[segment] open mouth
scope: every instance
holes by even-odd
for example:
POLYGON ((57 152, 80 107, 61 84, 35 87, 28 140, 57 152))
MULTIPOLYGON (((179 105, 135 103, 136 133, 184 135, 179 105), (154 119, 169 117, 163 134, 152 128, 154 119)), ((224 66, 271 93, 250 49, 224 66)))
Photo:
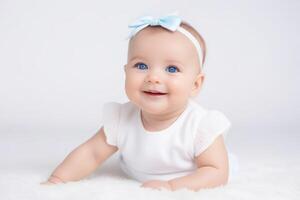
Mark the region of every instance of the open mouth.
POLYGON ((162 96, 168 94, 166 93, 165 93, 157 91, 142 91, 146 94, 152 96, 162 96))

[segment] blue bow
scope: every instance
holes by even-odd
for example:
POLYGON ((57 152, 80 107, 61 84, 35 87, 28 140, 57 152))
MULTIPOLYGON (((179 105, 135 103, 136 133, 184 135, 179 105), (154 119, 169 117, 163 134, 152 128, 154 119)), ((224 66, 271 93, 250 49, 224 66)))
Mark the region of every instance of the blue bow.
POLYGON ((171 14, 157 18, 155 18, 151 16, 145 16, 140 18, 136 21, 130 24, 129 25, 128 27, 133 29, 129 37, 131 37, 133 36, 141 30, 148 26, 160 26, 171 31, 175 31, 179 26, 181 22, 181 18, 175 13, 173 14, 171 14))

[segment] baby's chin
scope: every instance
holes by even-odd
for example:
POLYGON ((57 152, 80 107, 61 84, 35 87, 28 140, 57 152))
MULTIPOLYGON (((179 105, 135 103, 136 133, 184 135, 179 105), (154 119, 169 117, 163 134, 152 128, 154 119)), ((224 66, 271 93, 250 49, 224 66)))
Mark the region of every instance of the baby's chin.
POLYGON ((164 95, 165 96, 153 97, 149 97, 148 95, 138 93, 140 94, 134 95, 130 95, 128 96, 130 101, 138 107, 144 112, 155 115, 159 115, 168 113, 172 107, 170 104, 168 94, 164 95))
POLYGON ((168 112, 168 107, 165 103, 157 101, 150 101, 146 102, 143 102, 139 105, 140 109, 144 112, 146 112, 150 114, 156 115, 160 115, 165 113, 168 112))
POLYGON ((146 109, 148 108, 144 109, 146 108, 141 108, 142 112, 145 113, 146 111, 147 114, 156 115, 161 115, 165 113, 162 109, 146 109))

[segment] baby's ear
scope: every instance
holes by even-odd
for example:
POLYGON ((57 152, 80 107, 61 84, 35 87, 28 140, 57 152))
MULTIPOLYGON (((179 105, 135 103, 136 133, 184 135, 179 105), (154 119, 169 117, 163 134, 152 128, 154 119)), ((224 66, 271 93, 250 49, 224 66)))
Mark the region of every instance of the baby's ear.
POLYGON ((199 73, 194 80, 194 83, 191 96, 193 96, 193 97, 197 95, 201 88, 205 79, 205 77, 204 73, 199 73))

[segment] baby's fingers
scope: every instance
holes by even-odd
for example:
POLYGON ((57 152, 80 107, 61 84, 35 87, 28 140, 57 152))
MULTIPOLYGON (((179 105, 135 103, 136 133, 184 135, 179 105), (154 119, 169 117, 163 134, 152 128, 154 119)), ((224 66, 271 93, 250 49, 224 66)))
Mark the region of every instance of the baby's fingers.
POLYGON ((54 175, 50 176, 48 180, 44 182, 40 183, 41 184, 46 185, 50 185, 62 183, 66 183, 64 181, 56 176, 52 176, 54 175))
POLYGON ((52 185, 56 183, 54 183, 49 181, 45 181, 40 183, 42 185, 52 185))

